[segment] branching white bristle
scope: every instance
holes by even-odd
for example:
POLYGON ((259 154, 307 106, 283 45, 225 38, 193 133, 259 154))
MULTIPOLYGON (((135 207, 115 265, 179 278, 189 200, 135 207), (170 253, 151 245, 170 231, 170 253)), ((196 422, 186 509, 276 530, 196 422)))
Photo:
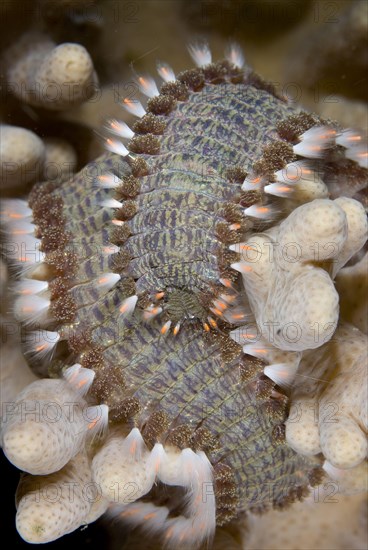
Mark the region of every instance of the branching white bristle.
POLYGON ((45 253, 40 251, 41 241, 30 234, 11 234, 3 247, 5 259, 10 262, 14 262, 21 265, 23 269, 28 269, 45 260, 45 253))
POLYGON ((93 437, 98 436, 103 436, 107 428, 108 424, 108 412, 109 410, 107 405, 103 404, 100 405, 89 407, 84 411, 84 417, 88 424, 88 430, 89 434, 93 437))
POLYGON ((353 147, 346 150, 345 155, 347 158, 354 161, 364 168, 368 168, 368 152, 366 147, 362 146, 356 146, 358 147, 353 147))
POLYGON ((102 253, 104 256, 108 256, 119 252, 119 246, 114 244, 108 244, 102 247, 102 253))
POLYGON ((130 154, 128 150, 122 143, 117 140, 106 138, 105 143, 106 149, 114 153, 124 157, 130 154))
POLYGON ((160 76, 165 82, 169 82, 177 80, 174 72, 170 66, 167 63, 163 62, 158 62, 157 65, 157 71, 160 76))
POLYGON ((134 133, 125 122, 115 119, 109 119, 106 123, 105 128, 110 132, 120 137, 130 139, 135 135, 134 133))
POLYGON ((110 272, 112 273, 105 273, 98 277, 94 282, 95 285, 101 290, 109 291, 110 289, 114 287, 121 278, 121 277, 118 273, 114 273, 110 272))
POLYGON ((23 295, 15 300, 14 307, 14 315, 17 320, 23 322, 30 323, 34 323, 44 321, 47 316, 48 310, 50 306, 50 300, 40 297, 36 295, 23 295))
POLYGON ((259 342, 251 344, 247 344, 243 346, 243 351, 244 353, 252 356, 261 359, 266 357, 268 352, 269 351, 267 347, 261 344, 263 343, 260 342, 259 342))
POLYGON ((142 457, 143 452, 147 449, 141 434, 138 428, 133 428, 129 434, 126 438, 124 442, 123 447, 126 452, 124 452, 124 459, 130 461, 140 461, 142 457))
POLYGON ((155 97, 159 95, 159 91, 157 87, 156 83, 152 77, 148 76, 139 76, 138 79, 138 84, 141 92, 148 97, 151 98, 155 97))
POLYGON ((359 146, 364 142, 364 138, 360 132, 352 129, 346 129, 336 137, 336 144, 342 146, 346 148, 350 148, 354 147, 359 146))
POLYGON ((279 183, 271 183, 273 184, 266 185, 264 188, 264 192, 268 194, 283 198, 289 197, 292 196, 293 192, 293 188, 287 185, 279 183))
POLYGON ((198 67, 202 67, 208 65, 212 62, 212 56, 208 44, 204 43, 196 43, 188 45, 188 50, 194 62, 198 67))
POLYGON ((30 209, 25 201, 18 199, 5 199, 1 201, 0 209, 1 215, 1 221, 4 223, 10 223, 18 220, 22 220, 28 218, 32 218, 32 210, 30 209))
POLYGON ((273 216, 273 212, 269 206, 257 205, 256 204, 244 209, 244 215, 260 219, 269 219, 273 216))
POLYGON ((35 355, 41 359, 52 353, 56 345, 59 341, 60 337, 59 333, 51 331, 43 330, 34 331, 27 334, 26 347, 26 353, 35 355))
POLYGON ((34 235, 35 229, 35 228, 34 224, 30 223, 29 221, 23 220, 17 220, 10 223, 9 223, 8 227, 9 233, 13 238, 17 236, 28 235, 34 235))
POLYGON ((264 374, 272 380, 281 387, 289 387, 293 382, 295 378, 298 365, 280 363, 278 364, 269 365, 264 368, 264 374))
POLYGON ((133 295, 123 301, 123 302, 119 309, 120 313, 122 316, 126 316, 132 313, 134 310, 138 300, 138 296, 137 295, 133 295))
POLYGON ((313 180, 320 179, 317 172, 311 167, 311 161, 297 161, 288 164, 282 169, 275 172, 275 178, 277 182, 284 183, 288 185, 294 185, 299 183, 304 180, 313 180))
POLYGON ((41 293, 48 289, 48 281, 43 281, 32 279, 25 279, 16 283, 15 290, 16 294, 27 295, 33 295, 41 293))
POLYGON ((244 262, 237 262, 230 265, 231 268, 240 273, 247 273, 253 271, 253 268, 248 263, 244 262))
POLYGON ((162 326, 160 331, 162 335, 163 335, 167 334, 171 326, 172 322, 173 321, 169 320, 162 326))
POLYGON ((162 307, 151 305, 144 310, 143 317, 146 320, 151 320, 161 313, 162 313, 163 310, 162 307))
POLYGON ((325 150, 332 146, 334 143, 336 135, 336 131, 334 129, 324 126, 319 127, 314 127, 308 130, 303 134, 300 137, 301 142, 293 146, 293 150, 295 154, 309 158, 319 158, 324 154, 325 150))
POLYGON ((106 199, 100 203, 102 207, 113 208, 117 209, 122 207, 122 203, 118 201, 115 199, 106 199))
POLYGON ((235 329, 230 332, 230 336, 234 341, 240 345, 243 345, 257 342, 259 336, 257 332, 254 327, 242 326, 236 329, 235 329))
POLYGON ((248 191, 256 189, 260 189, 261 187, 265 182, 264 178, 260 176, 252 175, 244 179, 241 189, 244 191, 248 191))
POLYGON ((117 188, 120 184, 121 186, 122 181, 119 177, 114 174, 110 172, 106 173, 97 177, 96 185, 103 188, 108 189, 112 189, 117 188))
POLYGON ((144 116, 146 112, 141 103, 137 100, 132 100, 128 98, 125 98, 122 104, 126 111, 135 116, 140 118, 144 116))
POLYGON ((75 364, 64 371, 63 376, 65 379, 73 388, 78 394, 82 396, 86 395, 89 390, 91 386, 95 376, 95 372, 93 370, 81 367, 81 364, 75 364))
POLYGON ((232 43, 226 52, 226 59, 237 67, 241 69, 244 66, 245 62, 244 56, 242 51, 239 45, 235 43, 232 43))

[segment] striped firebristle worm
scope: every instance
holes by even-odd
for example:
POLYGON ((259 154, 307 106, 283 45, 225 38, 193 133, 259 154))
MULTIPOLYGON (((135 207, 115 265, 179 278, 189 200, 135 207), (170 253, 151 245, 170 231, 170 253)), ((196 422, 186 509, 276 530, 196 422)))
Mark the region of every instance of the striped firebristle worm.
MULTIPOLYGON (((244 235, 270 227, 293 203, 293 168, 304 174, 311 168, 309 162, 319 162, 319 171, 330 173, 335 163, 350 162, 358 174, 365 169, 363 155, 336 126, 292 107, 275 89, 246 66, 239 48, 232 47, 224 61, 213 63, 208 46, 193 46, 190 51, 197 67, 178 74, 162 62, 157 71, 164 82, 160 88, 150 77, 138 77, 139 88, 148 98, 145 106, 137 99, 124 99, 123 106, 138 118, 131 128, 122 121, 110 120, 106 126, 113 136, 106 139, 108 152, 57 189, 47 182, 35 185, 26 201, 4 201, 2 211, 9 237, 8 258, 22 267, 14 309, 17 319, 31 325, 26 347, 31 361, 48 365, 44 376, 62 377, 80 393, 86 387, 92 406, 104 405, 101 429, 105 427, 107 406, 109 413, 108 439, 83 440, 90 456, 93 479, 100 484, 103 497, 114 505, 112 513, 131 523, 160 534, 167 545, 196 547, 212 537, 216 526, 235 521, 247 511, 262 512, 272 507, 281 508, 305 495, 321 476, 320 461, 298 455, 285 443, 284 426, 289 400, 284 390, 282 365, 269 365, 251 345, 245 350, 230 334, 252 316, 239 279, 239 247, 244 235), (136 483, 132 498, 112 495, 106 480, 136 483), (118 456, 125 468, 110 477, 109 463, 118 456)), ((94 429, 96 422, 90 421, 85 430, 94 429)))

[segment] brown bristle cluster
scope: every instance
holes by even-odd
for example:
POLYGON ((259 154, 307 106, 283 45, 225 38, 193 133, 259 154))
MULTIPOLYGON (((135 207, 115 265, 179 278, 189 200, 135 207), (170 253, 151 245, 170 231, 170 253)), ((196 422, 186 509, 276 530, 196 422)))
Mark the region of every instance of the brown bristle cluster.
POLYGON ((192 430, 187 424, 182 424, 170 430, 167 438, 166 442, 175 446, 182 450, 183 449, 189 446, 192 434, 192 430))
POLYGON ((210 431, 210 430, 206 428, 201 426, 202 427, 197 428, 193 434, 191 439, 191 443, 194 450, 201 450, 209 453, 217 449, 219 445, 218 441, 210 431))
POLYGON ((159 96, 148 99, 146 111, 155 115, 167 115, 173 110, 176 105, 176 101, 175 98, 169 95, 159 95, 159 96))
POLYGON ((214 475, 217 515, 216 520, 218 526, 224 525, 236 516, 236 512, 239 499, 235 477, 233 471, 228 465, 221 463, 217 463, 214 467, 214 475))
POLYGON ((119 246, 124 244, 131 234, 130 227, 126 224, 119 226, 115 226, 110 233, 110 241, 112 244, 119 245, 119 246))
POLYGON ((260 202, 262 201, 263 195, 261 191, 259 190, 250 190, 252 191, 247 191, 242 193, 239 200, 239 204, 244 207, 248 207, 260 202))
POLYGON ((121 249, 121 250, 112 256, 112 261, 111 259, 112 267, 112 271, 116 273, 120 273, 125 269, 128 267, 129 263, 131 260, 131 256, 127 250, 121 249))
POLYGON ((242 166, 235 166, 231 167, 226 170, 225 175, 226 179, 231 183, 243 183, 244 179, 247 177, 247 173, 242 166))
POLYGON ((44 252, 51 252, 56 250, 60 248, 64 248, 71 238, 71 233, 64 231, 60 232, 60 228, 57 226, 50 226, 44 228, 41 234, 41 245, 40 249, 44 252))
POLYGON ((149 173, 149 167, 146 161, 141 157, 137 157, 133 159, 128 158, 132 174, 135 178, 147 176, 149 173))
POLYGON ((277 141, 268 145, 264 148, 262 157, 257 161, 253 165, 254 172, 258 175, 264 176, 271 179, 274 172, 283 168, 289 163, 293 162, 297 158, 293 150, 292 146, 285 142, 281 141, 277 141))
POLYGON ((129 220, 134 217, 134 216, 137 212, 137 205, 135 201, 131 200, 126 200, 128 201, 125 201, 121 208, 119 208, 116 212, 116 217, 118 220, 125 221, 129 220))
POLYGON ((187 101, 189 98, 189 92, 188 88, 184 82, 177 81, 173 82, 164 83, 161 88, 160 93, 164 95, 169 95, 178 101, 187 101))
POLYGON ((190 69, 182 72, 177 75, 177 80, 183 83, 191 90, 195 92, 199 91, 204 87, 205 83, 205 76, 203 70, 198 68, 199 69, 190 69))
POLYGON ((163 433, 166 432, 169 426, 169 419, 166 413, 162 410, 158 410, 153 412, 145 423, 141 431, 143 437, 146 443, 152 447, 163 433))
POLYGON ((139 179, 133 176, 124 176, 122 183, 116 190, 116 196, 117 200, 125 199, 134 198, 139 194, 140 187, 140 183, 139 179))
POLYGON ((131 152, 138 154, 142 154, 155 155, 159 154, 160 150, 160 143, 156 136, 152 134, 145 134, 139 135, 133 137, 130 141, 128 147, 131 152))
POLYGON ((75 303, 70 294, 66 294, 51 302, 50 307, 50 314, 52 318, 59 322, 68 323, 72 322, 75 318, 77 313, 77 308, 75 303))
POLYGON ((243 354, 241 360, 239 364, 239 369, 240 379, 242 383, 247 383, 253 380, 259 373, 263 373, 266 363, 261 360, 257 358, 251 357, 253 356, 243 354))
POLYGON ((285 424, 279 424, 274 427, 272 433, 273 442, 277 445, 281 445, 286 443, 285 434, 286 431, 285 424))
POLYGON ((294 144, 298 142, 299 137, 305 132, 314 126, 322 124, 322 120, 318 117, 316 115, 304 112, 301 112, 296 115, 292 115, 283 120, 276 125, 277 131, 280 137, 285 140, 289 142, 294 144))
POLYGON ((134 397, 128 397, 122 400, 121 401, 121 396, 118 396, 116 400, 116 406, 114 406, 114 401, 112 400, 108 400, 107 403, 109 406, 109 417, 112 422, 124 422, 131 418, 139 413, 141 409, 141 405, 138 399, 134 397), (111 405, 109 404, 112 401, 111 405))
POLYGON ((162 135, 166 127, 166 123, 163 119, 158 117, 151 113, 148 113, 136 121, 132 127, 133 131, 137 134, 145 134, 162 135))
POLYGON ((217 222, 215 229, 215 234, 218 239, 223 243, 228 244, 233 244, 239 242, 239 236, 238 232, 233 230, 227 222, 217 222))
POLYGON ((76 272, 78 264, 78 255, 73 252, 66 250, 62 251, 57 250, 47 254, 46 261, 47 265, 51 267, 57 275, 61 276, 66 274, 67 277, 70 278, 71 274, 76 272))

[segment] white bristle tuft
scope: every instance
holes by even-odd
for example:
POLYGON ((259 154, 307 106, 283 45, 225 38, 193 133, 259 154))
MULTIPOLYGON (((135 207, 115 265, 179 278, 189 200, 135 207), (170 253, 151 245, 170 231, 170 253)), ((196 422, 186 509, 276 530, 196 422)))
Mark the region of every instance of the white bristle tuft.
POLYGON ((113 189, 118 187, 122 182, 122 180, 117 176, 112 173, 107 173, 97 177, 96 185, 99 187, 106 189, 113 189))
POLYGON ((108 425, 108 415, 109 409, 107 405, 103 404, 104 405, 100 405, 89 407, 84 411, 84 417, 88 424, 88 429, 89 433, 93 436, 103 436, 107 429, 108 425))
POLYGON ((60 339, 59 333, 51 331, 43 330, 27 333, 26 348, 26 354, 33 354, 38 358, 42 359, 52 354, 53 350, 60 339))
POLYGON ((255 252, 259 253, 258 252, 257 248, 256 248, 250 244, 246 243, 234 243, 236 244, 229 245, 229 250, 234 251, 240 254, 247 254, 248 251, 255 252))
POLYGON ((34 235, 35 230, 35 226, 31 223, 28 221, 20 220, 18 220, 11 223, 8 228, 9 230, 9 235, 13 237, 25 235, 34 235))
POLYGON ((119 309, 120 313, 122 316, 126 316, 132 313, 133 313, 134 310, 136 306, 138 300, 138 296, 137 295, 133 295, 123 301, 123 302, 119 309))
POLYGON ((1 221, 6 223, 10 223, 19 220, 28 218, 32 218, 32 210, 30 209, 25 201, 18 199, 5 199, 1 201, 0 209, 1 215, 1 221))
POLYGON ((97 286, 99 290, 103 290, 108 291, 116 285, 117 283, 121 278, 119 274, 110 272, 112 273, 105 273, 100 276, 94 281, 94 285, 96 285, 97 286))
POLYGON ((162 62, 158 62, 157 65, 157 71, 161 78, 166 82, 171 82, 176 80, 176 77, 174 72, 170 66, 166 63, 162 62))
POLYGON ((117 209, 122 207, 122 203, 118 201, 115 199, 106 199, 100 203, 102 207, 112 208, 116 208, 117 209))
POLYGON ((346 150, 345 155, 348 159, 355 161, 360 166, 364 168, 368 168, 368 152, 366 147, 362 147, 358 146, 357 147, 353 147, 346 150))
POLYGON ((259 358, 261 359, 266 357, 269 351, 267 347, 262 344, 262 342, 261 342, 256 343, 243 345, 243 352, 254 357, 259 358))
POLYGON ((204 43, 196 43, 188 46, 188 50, 195 64, 199 67, 203 67, 212 63, 212 56, 208 44, 204 43))
POLYGON ((242 51, 239 45, 234 43, 230 45, 230 46, 226 53, 226 59, 231 63, 236 66, 236 67, 241 69, 244 66, 245 62, 244 56, 242 51))
POLYGON ((163 335, 167 334, 171 326, 172 322, 173 321, 169 320, 163 325, 160 331, 162 335, 163 335))
POLYGON ((132 527, 138 526, 148 533, 160 533, 164 530, 165 521, 169 513, 169 509, 164 506, 157 506, 149 502, 138 501, 124 506, 112 506, 108 511, 108 515, 113 519, 117 521, 120 520, 132 527))
POLYGON ((22 235, 12 235, 10 240, 6 241, 3 248, 4 257, 10 262, 15 262, 21 264, 25 269, 33 267, 36 264, 43 262, 45 259, 45 254, 39 250, 41 244, 40 240, 28 234, 22 235))
POLYGON ((264 219, 266 220, 271 218, 272 216, 272 211, 270 207, 269 206, 257 205, 256 204, 244 209, 244 215, 260 219, 264 219))
POLYGON ((120 137, 130 139, 135 135, 134 133, 125 122, 115 119, 109 119, 106 123, 105 128, 112 133, 120 137))
POLYGON ((108 256, 119 252, 120 250, 119 246, 114 244, 109 244, 102 247, 102 253, 104 256, 108 256))
POLYGON ((291 196, 293 193, 293 189, 289 186, 284 184, 278 183, 271 183, 273 184, 266 185, 264 188, 264 192, 268 194, 283 198, 291 196))
POLYGON ((15 290, 16 294, 27 295, 33 295, 44 292, 48 289, 48 281, 42 281, 31 279, 25 279, 16 283, 15 290))
POLYGON ((238 344, 242 346, 246 344, 254 343, 257 341, 258 337, 257 331, 253 328, 249 328, 245 326, 242 326, 236 329, 235 329, 230 332, 230 338, 238 344))
POLYGON ((238 262, 231 264, 231 268, 240 273, 248 273, 252 271, 253 271, 253 269, 248 263, 244 262, 238 262))
POLYGON ((239 306, 232 307, 224 311, 224 318, 230 323, 235 325, 243 323, 248 321, 251 316, 250 310, 246 306, 242 305, 237 305, 239 306))
POLYGON ((31 323, 40 322, 45 320, 47 316, 48 310, 50 306, 50 300, 40 297, 36 295, 24 295, 16 299, 14 305, 14 315, 17 320, 22 322, 31 323))
POLYGON ((244 191, 248 191, 256 189, 260 189, 263 183, 264 183, 264 179, 263 177, 254 175, 255 176, 251 176, 244 179, 241 189, 244 191))
POLYGON ((144 310, 143 317, 146 320, 150 320, 154 318, 158 315, 163 311, 162 307, 151 305, 144 310))
POLYGON ((364 140, 364 138, 360 132, 350 129, 346 129, 336 137, 336 144, 344 147, 349 148, 361 145, 364 140))
POLYGON ((65 379, 73 388, 78 394, 82 396, 86 395, 89 390, 91 386, 95 376, 95 372, 93 370, 81 367, 81 364, 75 364, 64 371, 63 376, 65 379))
POLYGON ((295 154, 309 158, 320 158, 328 148, 330 148, 334 143, 336 135, 336 131, 334 129, 324 126, 319 127, 313 127, 300 136, 300 142, 292 147, 295 154))
POLYGON ((297 368, 298 365, 279 363, 281 364, 277 364, 269 365, 264 368, 264 374, 281 387, 290 387, 295 379, 297 368))
POLYGON ((126 222, 122 220, 117 219, 113 219, 112 218, 111 223, 114 225, 118 227, 120 227, 124 226, 126 222))
POLYGON ((126 111, 135 116, 139 118, 143 117, 146 113, 146 112, 142 105, 139 101, 135 100, 132 100, 128 98, 125 98, 122 104, 126 111))
POLYGON ((155 80, 151 77, 147 76, 139 76, 138 79, 138 84, 141 92, 148 97, 151 98, 155 97, 159 95, 159 91, 156 84, 155 80))
POLYGON ((124 442, 124 459, 127 459, 131 461, 140 461, 142 457, 143 452, 147 449, 141 434, 138 428, 133 428, 126 438, 124 442))
POLYGON ((122 143, 118 141, 113 139, 107 138, 105 141, 105 145, 106 149, 110 151, 123 157, 124 157, 130 154, 127 148, 122 143))
POLYGON ((318 173, 313 170, 310 165, 310 161, 297 161, 288 164, 282 169, 275 172, 275 178, 277 182, 284 183, 288 185, 294 185, 299 183, 305 180, 310 181, 314 181, 316 178, 319 179, 318 173))

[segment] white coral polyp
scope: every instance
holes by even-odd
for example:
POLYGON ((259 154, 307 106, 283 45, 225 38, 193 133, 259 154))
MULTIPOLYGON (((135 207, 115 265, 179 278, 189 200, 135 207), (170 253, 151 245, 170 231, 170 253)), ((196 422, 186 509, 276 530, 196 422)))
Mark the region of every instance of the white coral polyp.
POLYGON ((259 329, 263 338, 273 345, 281 349, 291 351, 300 351, 318 348, 331 338, 337 326, 339 315, 339 298, 331 278, 354 254, 360 250, 367 238, 367 222, 363 207, 353 199, 340 198, 334 201, 326 199, 318 199, 297 208, 279 225, 261 234, 252 236, 249 241, 237 246, 242 255, 239 270, 242 274, 245 289, 259 329))

